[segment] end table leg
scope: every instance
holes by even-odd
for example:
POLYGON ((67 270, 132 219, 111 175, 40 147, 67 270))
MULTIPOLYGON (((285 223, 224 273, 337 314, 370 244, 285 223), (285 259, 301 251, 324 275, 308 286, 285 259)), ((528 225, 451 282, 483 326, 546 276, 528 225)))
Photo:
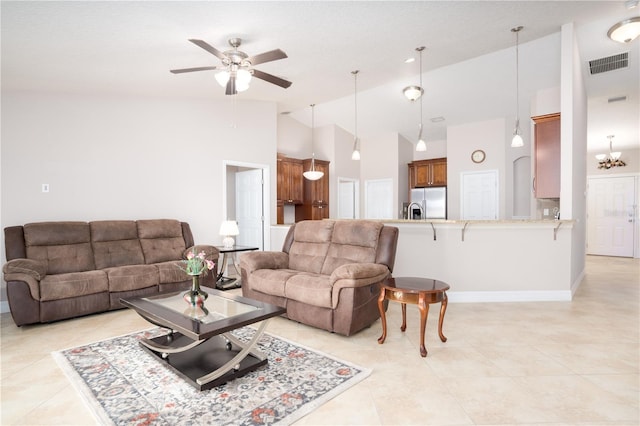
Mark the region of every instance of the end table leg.
POLYGON ((406 303, 402 303, 402 321, 401 330, 403 333, 406 329, 406 303))
POLYGON ((444 298, 441 303, 440 316, 439 314, 438 330, 439 336, 442 342, 446 342, 447 340, 442 331, 444 317, 445 315, 448 303, 448 297, 445 291, 444 296, 444 298))
POLYGON ((386 314, 384 308, 385 293, 385 289, 381 287, 380 294, 378 301, 378 306, 380 314, 382 327, 382 334, 377 343, 381 344, 385 341, 387 333, 386 314))
POLYGON ((429 309, 429 305, 425 299, 424 294, 420 294, 418 303, 418 307, 420 312, 420 354, 423 358, 427 356, 427 351, 425 345, 425 337, 426 323, 428 315, 429 309))

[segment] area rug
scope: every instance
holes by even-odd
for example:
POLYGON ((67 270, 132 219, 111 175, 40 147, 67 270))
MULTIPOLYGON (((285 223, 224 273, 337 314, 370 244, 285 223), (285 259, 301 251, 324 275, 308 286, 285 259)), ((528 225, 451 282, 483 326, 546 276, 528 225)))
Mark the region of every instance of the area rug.
MULTIPOLYGON (((290 424, 367 377, 372 371, 265 332, 258 345, 268 357, 268 365, 219 387, 199 392, 164 365, 163 361, 144 351, 137 342, 141 337, 149 338, 166 334, 166 330, 156 328, 51 353, 101 424, 130 425, 241 425, 290 424)), ((233 332, 240 340, 249 341, 254 332, 252 328, 246 327, 233 332)))

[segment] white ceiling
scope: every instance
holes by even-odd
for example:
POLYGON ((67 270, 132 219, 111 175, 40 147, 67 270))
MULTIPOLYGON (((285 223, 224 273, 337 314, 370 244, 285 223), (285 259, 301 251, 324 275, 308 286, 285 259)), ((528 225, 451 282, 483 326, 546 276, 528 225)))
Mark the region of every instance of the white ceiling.
MULTIPOLYGON (((640 39, 626 46, 610 41, 605 34, 610 26, 624 18, 638 15, 639 8, 628 10, 621 1, 387 1, 311 2, 289 1, 234 2, 140 1, 19 2, 1 1, 2 70, 2 90, 50 91, 71 93, 227 99, 210 71, 173 75, 169 69, 217 65, 217 58, 187 41, 190 37, 204 40, 220 50, 227 50, 229 37, 243 38, 242 50, 251 55, 278 48, 287 52, 288 58, 255 67, 294 82, 287 90, 256 79, 238 98, 278 102, 278 109, 308 124, 309 104, 316 103, 316 126, 334 122, 352 133, 354 129, 353 77, 350 72, 358 68, 358 129, 360 137, 392 130, 415 142, 419 117, 418 106, 403 99, 401 88, 419 82, 419 63, 403 63, 421 45, 428 47, 423 55, 424 117, 427 140, 444 139, 447 125, 482 119, 515 115, 515 94, 504 86, 515 87, 515 39, 509 28, 521 24, 520 75, 521 104, 525 103, 536 87, 559 86, 559 75, 549 76, 546 68, 559 61, 558 34, 563 23, 574 22, 583 61, 629 51, 630 68, 594 76, 584 75, 589 97, 589 150, 607 150, 607 134, 615 134, 615 148, 639 146, 639 122, 640 39), (526 46, 541 38, 552 45, 548 52, 536 52, 526 46), (627 101, 609 105, 609 97, 627 95, 627 101), (447 121, 435 124, 428 119, 442 115, 447 121), (492 61, 493 72, 486 72, 487 61, 492 61)), ((521 111, 528 113, 527 105, 521 105, 521 111)))

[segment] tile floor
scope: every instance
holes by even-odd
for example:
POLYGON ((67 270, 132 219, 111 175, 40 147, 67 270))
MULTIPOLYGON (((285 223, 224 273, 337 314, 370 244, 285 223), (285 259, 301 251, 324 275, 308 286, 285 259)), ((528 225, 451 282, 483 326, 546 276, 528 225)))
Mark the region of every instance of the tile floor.
MULTIPOLYGON (((432 309, 427 328, 426 343, 430 355, 421 359, 418 350, 418 312, 414 305, 408 307, 408 330, 400 333, 400 304, 389 305, 389 335, 383 346, 376 343, 381 330, 379 322, 354 336, 347 338, 277 318, 268 325, 269 332, 373 369, 372 375, 363 382, 349 389, 299 421, 299 425, 393 425, 404 424, 427 425, 503 425, 507 424, 566 425, 636 425, 640 424, 639 403, 640 342, 639 333, 640 260, 636 259, 589 257, 586 276, 572 302, 473 304, 467 303, 449 304, 443 330, 449 341, 443 344, 437 337, 436 309, 432 309)), ((147 328, 148 324, 131 311, 123 310, 46 325, 16 327, 8 314, 2 314, 0 347, 1 361, 1 425, 76 425, 95 424, 92 416, 51 357, 49 352, 147 328)))

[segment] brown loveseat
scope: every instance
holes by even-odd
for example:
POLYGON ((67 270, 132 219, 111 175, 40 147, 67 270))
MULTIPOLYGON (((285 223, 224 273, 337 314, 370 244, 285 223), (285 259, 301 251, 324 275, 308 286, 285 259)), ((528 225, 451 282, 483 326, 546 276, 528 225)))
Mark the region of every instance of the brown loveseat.
MULTIPOLYGON (((166 291, 176 291, 188 288, 191 281, 180 267, 180 262, 195 243, 188 223, 165 219, 158 220, 71 222, 43 222, 5 228, 5 242, 7 262, 3 268, 11 314, 17 325, 54 321, 99 312, 122 308, 119 298, 151 295, 166 291)), ((204 250, 208 258, 217 263, 218 251, 214 246, 196 246, 197 251, 204 250)), ((206 276, 203 284, 213 287, 217 267, 206 276)))
POLYGON ((398 234, 398 229, 378 222, 361 220, 323 220, 319 221, 303 221, 291 226, 284 243, 282 252, 253 252, 244 254, 240 261, 242 280, 242 292, 244 296, 287 308, 286 318, 348 336, 370 325, 380 317, 377 302, 381 282, 391 274, 394 265, 398 234))

